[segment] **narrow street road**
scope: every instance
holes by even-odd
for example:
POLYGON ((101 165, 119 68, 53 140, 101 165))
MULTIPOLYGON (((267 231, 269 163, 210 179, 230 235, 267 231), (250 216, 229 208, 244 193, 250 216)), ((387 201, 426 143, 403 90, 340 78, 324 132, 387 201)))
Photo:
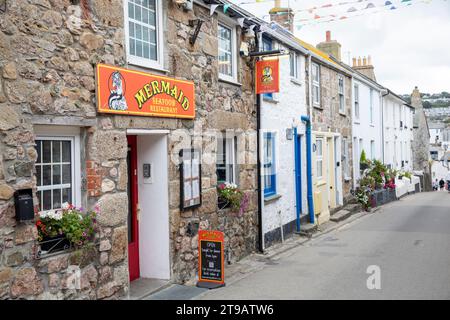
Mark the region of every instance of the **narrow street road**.
POLYGON ((254 273, 240 281, 223 288, 209 291, 200 299, 450 299, 450 194, 445 191, 412 195, 384 206, 381 210, 356 221, 340 229, 324 235, 294 249, 280 259, 267 265, 264 269, 254 273), (367 274, 367 268, 372 265, 379 266, 381 277, 381 288, 369 290, 367 286, 367 280, 371 274, 367 274))

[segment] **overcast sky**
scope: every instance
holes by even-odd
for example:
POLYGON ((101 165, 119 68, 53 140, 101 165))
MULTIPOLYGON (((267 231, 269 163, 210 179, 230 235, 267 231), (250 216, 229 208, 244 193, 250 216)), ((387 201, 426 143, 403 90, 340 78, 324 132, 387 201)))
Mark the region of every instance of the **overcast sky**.
MULTIPOLYGON (((324 40, 326 30, 330 30, 332 39, 340 42, 342 46, 342 58, 344 62, 349 63, 349 58, 354 57, 371 55, 378 82, 399 94, 410 94, 415 86, 418 86, 421 92, 435 93, 443 91, 450 91, 450 1, 442 0, 410 0, 411 6, 403 6, 400 0, 390 0, 397 9, 393 10, 384 10, 385 0, 361 0, 359 4, 354 0, 289 0, 290 5, 295 11, 330 4, 335 6, 317 10, 312 13, 305 11, 297 12, 294 20, 307 19, 313 19, 308 22, 296 22, 296 25, 303 25, 300 29, 295 27, 295 35, 308 42, 315 45, 324 40), (358 10, 366 7, 370 3, 376 5, 375 9, 361 10, 353 13, 363 15, 333 22, 314 23, 314 14, 321 16, 334 14, 338 17, 352 15, 346 11, 352 7, 358 10), (337 5, 344 2, 352 2, 346 5, 337 5), (373 12, 383 10, 377 14, 373 12)), ((241 4, 244 9, 266 20, 268 12, 274 5, 274 0, 255 4, 256 0, 233 0, 236 4, 252 2, 254 4, 241 4)), ((282 0, 282 6, 288 6, 288 0, 282 0)))

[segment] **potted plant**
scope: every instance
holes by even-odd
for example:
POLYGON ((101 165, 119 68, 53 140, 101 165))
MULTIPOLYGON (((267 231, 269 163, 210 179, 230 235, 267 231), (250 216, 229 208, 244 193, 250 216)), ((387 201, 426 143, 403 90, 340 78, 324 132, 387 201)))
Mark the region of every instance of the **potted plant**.
POLYGON ((234 211, 242 211, 241 206, 247 203, 246 198, 248 200, 244 193, 240 190, 236 184, 226 182, 221 184, 217 187, 218 191, 218 203, 220 209, 229 208, 234 211))
POLYGON ((364 210, 366 211, 370 211, 370 210, 372 203, 370 195, 370 189, 362 187, 360 187, 356 189, 355 196, 358 202, 362 205, 364 210))
POLYGON ((36 223, 38 231, 38 238, 42 251, 57 251, 70 248, 70 247, 81 248, 88 244, 92 243, 97 229, 96 215, 96 211, 85 211, 81 208, 77 208, 65 202, 60 210, 51 210, 40 213, 36 223))
POLYGON ((362 171, 366 170, 369 166, 368 159, 367 161, 366 155, 364 150, 362 150, 360 158, 360 170, 362 171))

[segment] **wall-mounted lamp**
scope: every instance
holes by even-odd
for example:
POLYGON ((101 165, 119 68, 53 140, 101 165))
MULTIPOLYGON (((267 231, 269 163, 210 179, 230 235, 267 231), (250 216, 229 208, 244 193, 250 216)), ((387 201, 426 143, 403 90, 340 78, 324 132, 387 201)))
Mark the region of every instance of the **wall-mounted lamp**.
POLYGON ((289 140, 293 140, 293 135, 294 133, 293 128, 287 128, 286 131, 286 139, 289 140))

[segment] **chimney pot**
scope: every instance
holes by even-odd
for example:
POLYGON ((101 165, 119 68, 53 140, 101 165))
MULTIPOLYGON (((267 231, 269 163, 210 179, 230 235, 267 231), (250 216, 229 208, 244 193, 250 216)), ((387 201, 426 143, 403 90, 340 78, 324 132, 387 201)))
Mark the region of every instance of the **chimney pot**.
POLYGON ((364 55, 363 60, 363 66, 367 66, 367 59, 364 55))
POLYGON ((368 59, 368 65, 370 65, 371 67, 372 63, 371 57, 369 54, 368 59))
POLYGON ((330 42, 331 40, 331 31, 326 31, 326 42, 330 42))
POLYGON ((358 57, 358 64, 356 65, 361 66, 361 57, 358 57))
POLYGON ((352 62, 352 66, 355 67, 356 65, 356 59, 357 61, 356 57, 353 57, 352 62))

